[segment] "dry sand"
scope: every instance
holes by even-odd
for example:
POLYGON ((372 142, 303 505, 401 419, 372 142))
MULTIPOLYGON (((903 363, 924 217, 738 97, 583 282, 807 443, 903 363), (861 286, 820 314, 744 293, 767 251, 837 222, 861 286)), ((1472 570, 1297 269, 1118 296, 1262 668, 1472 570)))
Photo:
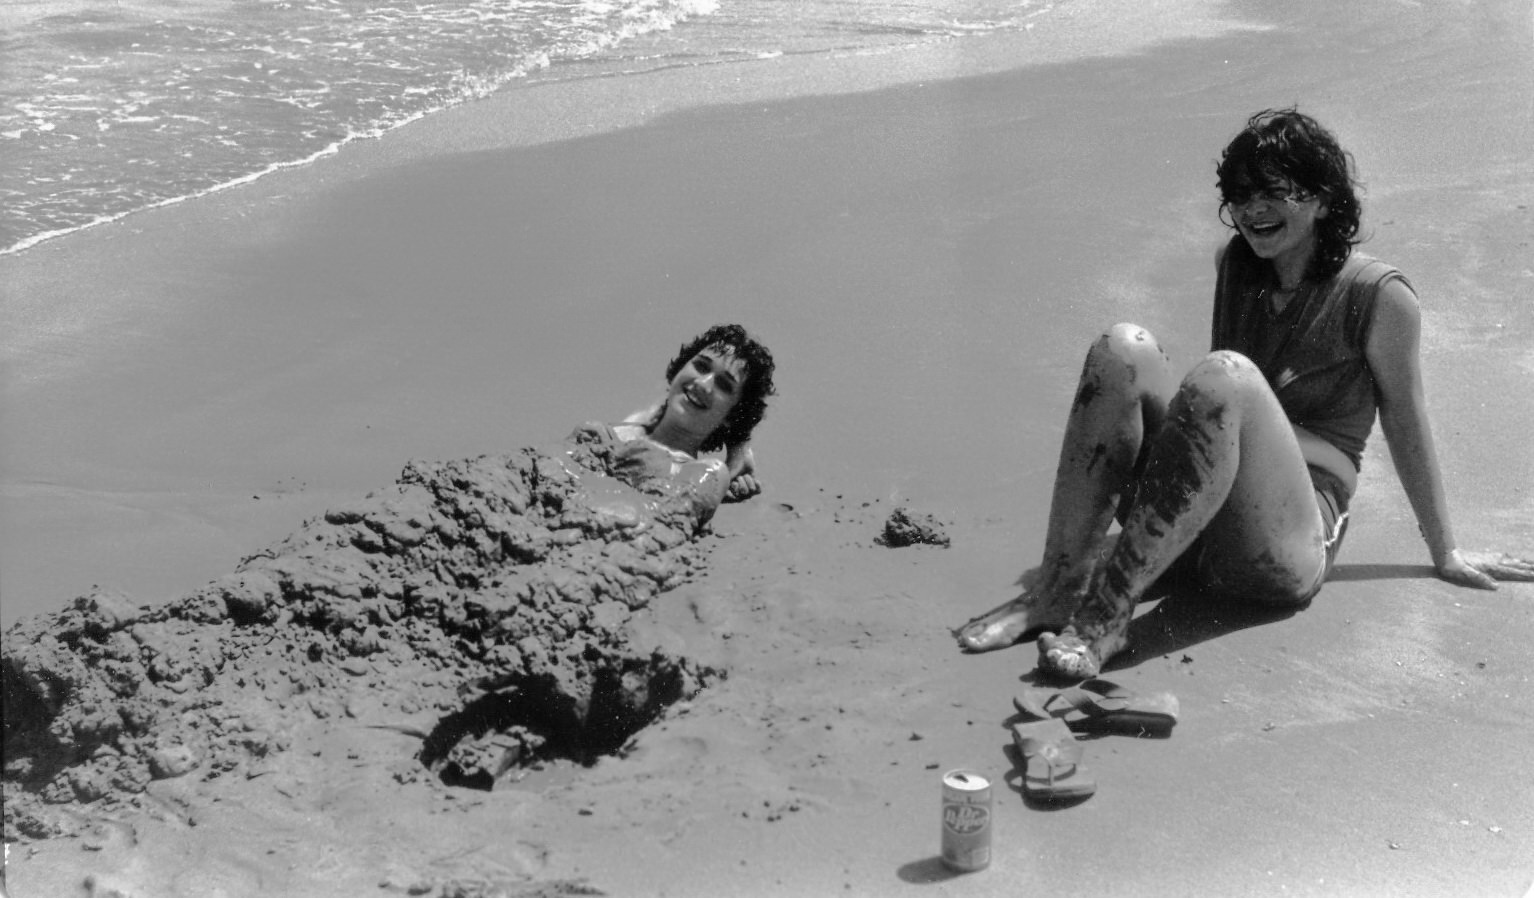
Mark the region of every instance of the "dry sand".
POLYGON ((757 442, 767 494, 718 514, 703 571, 643 611, 693 657, 730 675, 669 712, 619 757, 585 768, 560 763, 488 794, 393 776, 419 742, 342 717, 298 720, 271 775, 160 780, 157 814, 83 823, 87 836, 11 845, 6 879, 12 895, 361 895, 406 893, 414 883, 498 883, 550 894, 1090 894, 1523 895, 1534 881, 1533 703, 1525 661, 1534 630, 1534 590, 1470 593, 1435 581, 1380 439, 1373 442, 1335 581, 1301 614, 1268 620, 1169 603, 1145 606, 1119 681, 1179 695, 1183 718, 1169 740, 1099 739, 1086 746, 1100 792, 1079 807, 1043 812, 1020 800, 1004 722, 1035 657, 1030 647, 963 657, 947 630, 1005 598, 1039 549, 1054 457, 1076 367, 1091 336, 1116 319, 1148 324, 1186 362, 1204 347, 1212 282, 1214 156, 1246 114, 1295 101, 1339 131, 1367 181, 1365 250, 1404 267, 1424 299, 1426 377, 1461 543, 1534 551, 1534 252, 1534 53, 1529 4, 1314 4, 1248 5, 1107 4, 1105 22, 1063 15, 1034 29, 1047 59, 1019 40, 962 43, 946 57, 793 61, 511 90, 306 168, 5 257, 3 620, 55 609, 99 581, 156 604, 194 590, 314 515, 389 484, 408 458, 451 459, 546 442, 587 417, 620 415, 650 399, 673 345, 710 322, 742 320, 779 355, 781 393, 757 442), (963 765, 996 777, 995 861, 986 873, 951 878, 938 866, 938 776, 963 765), (897 503, 947 520, 952 547, 882 548, 873 540, 897 503))

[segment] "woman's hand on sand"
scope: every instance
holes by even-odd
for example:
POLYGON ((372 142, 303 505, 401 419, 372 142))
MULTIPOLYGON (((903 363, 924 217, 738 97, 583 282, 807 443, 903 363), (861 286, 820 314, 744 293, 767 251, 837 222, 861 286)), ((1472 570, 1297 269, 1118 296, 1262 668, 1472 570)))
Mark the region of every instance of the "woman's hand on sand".
POLYGON ((727 448, 726 463, 731 478, 725 498, 728 503, 742 501, 760 493, 762 487, 754 472, 754 456, 748 445, 735 445, 727 448))
POLYGON ((1496 580, 1519 581, 1534 581, 1534 562, 1505 553, 1463 551, 1456 548, 1450 552, 1448 558, 1436 568, 1440 578, 1459 585, 1490 590, 1497 589, 1496 580))
POLYGON ((724 501, 736 502, 745 500, 760 493, 762 488, 756 477, 750 474, 746 474, 735 478, 731 481, 724 501))

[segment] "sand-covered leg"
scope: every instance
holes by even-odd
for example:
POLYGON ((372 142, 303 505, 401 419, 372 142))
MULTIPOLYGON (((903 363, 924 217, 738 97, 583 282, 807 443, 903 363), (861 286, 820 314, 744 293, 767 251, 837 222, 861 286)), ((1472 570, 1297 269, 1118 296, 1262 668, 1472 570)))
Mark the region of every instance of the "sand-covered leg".
POLYGON ((1040 669, 1055 675, 1072 679, 1085 679, 1098 676, 1108 661, 1128 645, 1128 632, 1135 605, 1135 598, 1113 590, 1099 590, 1080 605, 1070 622, 1057 632, 1045 632, 1039 637, 1040 669))
POLYGON ((1109 660, 1127 646, 1129 626, 1137 600, 1202 534, 1217 563, 1200 566, 1200 574, 1216 588, 1239 579, 1241 593, 1271 602, 1304 600, 1313 592, 1324 568, 1324 533, 1309 477, 1293 430, 1257 367, 1240 354, 1218 351, 1205 358, 1185 379, 1169 407, 1166 423, 1149 442, 1149 455, 1120 536, 1089 598, 1077 610, 1067 628, 1040 638, 1040 669, 1073 679, 1098 675, 1109 660))
POLYGON ((1067 423, 1056 473, 1043 557, 1041 565, 1023 576, 1023 593, 969 622, 954 632, 961 648, 971 652, 1007 647, 1040 630, 1063 626, 1089 591, 1104 553, 1105 537, 1125 492, 1131 492, 1146 435, 1158 432, 1175 385, 1165 353, 1149 332, 1133 324, 1117 324, 1096 341, 1087 354, 1067 423))

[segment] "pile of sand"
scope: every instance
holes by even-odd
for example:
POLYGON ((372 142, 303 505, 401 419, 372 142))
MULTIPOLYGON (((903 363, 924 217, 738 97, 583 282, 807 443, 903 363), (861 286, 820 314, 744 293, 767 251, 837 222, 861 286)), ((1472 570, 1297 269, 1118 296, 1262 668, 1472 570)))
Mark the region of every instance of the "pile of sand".
POLYGON ((414 731, 424 739, 418 755, 401 758, 393 773, 403 782, 434 772, 446 782, 488 788, 506 771, 552 757, 587 759, 617 750, 667 705, 696 693, 721 672, 674 652, 661 635, 628 627, 632 613, 684 578, 705 551, 694 539, 710 515, 679 494, 641 493, 609 477, 612 461, 602 445, 587 442, 555 454, 532 451, 436 464, 410 463, 393 489, 310 521, 283 542, 244 561, 235 572, 166 606, 142 607, 117 593, 95 590, 60 611, 31 618, 6 633, 3 658, 6 694, 5 779, 5 839, 39 838, 73 832, 77 805, 134 803, 152 780, 258 773, 261 764, 290 745, 296 722, 340 716, 414 731))

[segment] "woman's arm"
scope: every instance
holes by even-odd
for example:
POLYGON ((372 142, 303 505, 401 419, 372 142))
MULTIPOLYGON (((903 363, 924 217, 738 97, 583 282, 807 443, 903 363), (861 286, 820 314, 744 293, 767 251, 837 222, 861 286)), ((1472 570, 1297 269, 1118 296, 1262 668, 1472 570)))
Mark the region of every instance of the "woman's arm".
POLYGON ((1439 576, 1458 584, 1495 590, 1494 579, 1475 567, 1459 552, 1453 534, 1423 388, 1419 350, 1421 325, 1418 301, 1411 289, 1398 279, 1384 284, 1378 297, 1374 317, 1366 345, 1366 358, 1378 387, 1380 421, 1399 478, 1409 500, 1439 576))

